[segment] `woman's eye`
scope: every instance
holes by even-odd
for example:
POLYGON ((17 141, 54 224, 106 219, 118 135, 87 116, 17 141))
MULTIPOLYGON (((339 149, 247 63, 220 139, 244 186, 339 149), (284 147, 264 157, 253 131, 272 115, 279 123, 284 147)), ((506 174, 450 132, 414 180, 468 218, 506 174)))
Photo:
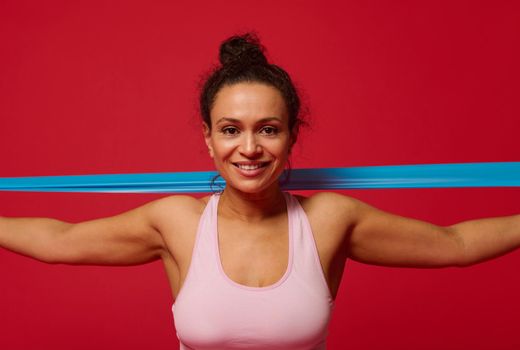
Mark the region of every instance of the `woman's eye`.
POLYGON ((226 127, 221 130, 223 134, 228 135, 234 135, 236 134, 238 130, 236 128, 232 127, 226 127))
POLYGON ((268 127, 263 128, 264 132, 269 135, 273 135, 277 133, 278 130, 276 128, 268 126, 268 127))

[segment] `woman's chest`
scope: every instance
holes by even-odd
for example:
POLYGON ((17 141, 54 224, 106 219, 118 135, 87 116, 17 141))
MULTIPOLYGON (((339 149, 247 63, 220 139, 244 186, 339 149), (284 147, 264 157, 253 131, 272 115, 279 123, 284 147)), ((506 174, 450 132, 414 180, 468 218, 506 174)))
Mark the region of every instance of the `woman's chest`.
MULTIPOLYGON (((219 264, 224 277, 237 284, 252 287, 264 287, 276 284, 287 272, 289 265, 291 243, 290 241, 289 218, 287 215, 268 220, 261 224, 241 224, 223 219, 219 219, 214 235, 215 264, 219 264)), ((346 258, 345 236, 343 226, 331 220, 324 220, 323 213, 315 206, 306 206, 305 200, 301 202, 311 228, 311 233, 319 259, 319 263, 333 299, 337 294, 346 258)), ((171 259, 165 259, 164 262, 174 298, 178 295, 184 284, 192 260, 200 218, 200 214, 187 218, 177 225, 171 225, 172 232, 164 234, 168 237, 175 235, 175 238, 166 239, 168 247, 171 253, 171 259)))

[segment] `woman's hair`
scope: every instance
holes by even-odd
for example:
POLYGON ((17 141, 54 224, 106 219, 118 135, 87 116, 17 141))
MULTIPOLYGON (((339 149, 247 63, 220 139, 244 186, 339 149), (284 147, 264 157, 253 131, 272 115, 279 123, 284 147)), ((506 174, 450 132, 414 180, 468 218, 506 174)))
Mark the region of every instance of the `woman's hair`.
POLYGON ((210 112, 214 104, 216 96, 222 87, 244 82, 257 82, 269 85, 279 90, 285 101, 289 117, 289 130, 294 130, 297 134, 299 126, 304 123, 300 115, 300 97, 290 77, 284 69, 268 62, 264 54, 265 48, 261 45, 256 33, 248 33, 233 36, 221 43, 219 53, 220 64, 215 67, 205 79, 200 95, 200 111, 203 120, 211 130, 210 112))
MULTIPOLYGON (((250 32, 240 35, 232 36, 221 43, 219 51, 219 58, 220 64, 215 66, 202 80, 199 103, 200 114, 211 132, 211 121, 210 112, 215 102, 217 94, 223 87, 245 82, 258 82, 274 87, 281 93, 286 105, 289 119, 288 124, 290 132, 297 136, 300 126, 308 124, 302 119, 300 96, 290 77, 284 69, 268 62, 264 54, 265 49, 261 44, 259 38, 255 33, 250 32)), ((291 167, 288 159, 289 169, 285 181, 289 180, 291 167)))

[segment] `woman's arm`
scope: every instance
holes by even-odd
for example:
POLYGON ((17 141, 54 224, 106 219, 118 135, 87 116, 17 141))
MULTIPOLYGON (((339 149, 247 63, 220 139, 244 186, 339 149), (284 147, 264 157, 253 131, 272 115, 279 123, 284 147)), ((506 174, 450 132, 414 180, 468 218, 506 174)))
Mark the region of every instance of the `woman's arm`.
POLYGON ((520 215, 466 221, 450 226, 440 226, 426 222, 396 215, 385 212, 356 199, 341 195, 335 195, 338 208, 351 218, 349 230, 348 256, 354 260, 370 264, 386 266, 427 268, 442 267, 463 267, 478 263, 504 254, 520 247, 520 215))
POLYGON ((0 246, 20 254, 48 263, 103 265, 134 265, 149 262, 160 258, 167 250, 160 231, 161 220, 165 220, 165 213, 174 211, 175 205, 183 199, 176 196, 171 196, 150 202, 142 206, 115 216, 86 221, 75 224, 49 218, 12 218, 0 217, 0 246))
POLYGON ((503 255, 520 247, 520 214, 511 216, 488 218, 466 221, 447 227, 460 237, 464 245, 464 265, 467 266, 488 260, 503 255))

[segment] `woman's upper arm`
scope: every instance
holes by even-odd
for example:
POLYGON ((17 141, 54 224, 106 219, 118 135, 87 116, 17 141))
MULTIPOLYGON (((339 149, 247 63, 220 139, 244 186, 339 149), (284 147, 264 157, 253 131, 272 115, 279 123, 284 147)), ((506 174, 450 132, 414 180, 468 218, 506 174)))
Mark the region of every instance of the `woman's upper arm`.
POLYGON ((464 247, 462 239, 452 230, 447 227, 438 226, 430 223, 385 212, 354 198, 344 196, 343 201, 348 202, 349 213, 352 217, 353 222, 349 231, 348 256, 354 260, 365 263, 384 266, 433 268, 434 267, 463 266, 464 256, 464 247))
POLYGON ((177 206, 182 205, 182 198, 175 198, 187 196, 169 196, 145 204, 141 206, 111 217, 100 218, 69 225, 65 231, 58 233, 54 243, 49 246, 49 257, 48 262, 53 263, 98 265, 134 265, 146 263, 159 259, 168 251, 161 233, 161 228, 163 221, 168 219, 167 213, 175 212, 177 206))

